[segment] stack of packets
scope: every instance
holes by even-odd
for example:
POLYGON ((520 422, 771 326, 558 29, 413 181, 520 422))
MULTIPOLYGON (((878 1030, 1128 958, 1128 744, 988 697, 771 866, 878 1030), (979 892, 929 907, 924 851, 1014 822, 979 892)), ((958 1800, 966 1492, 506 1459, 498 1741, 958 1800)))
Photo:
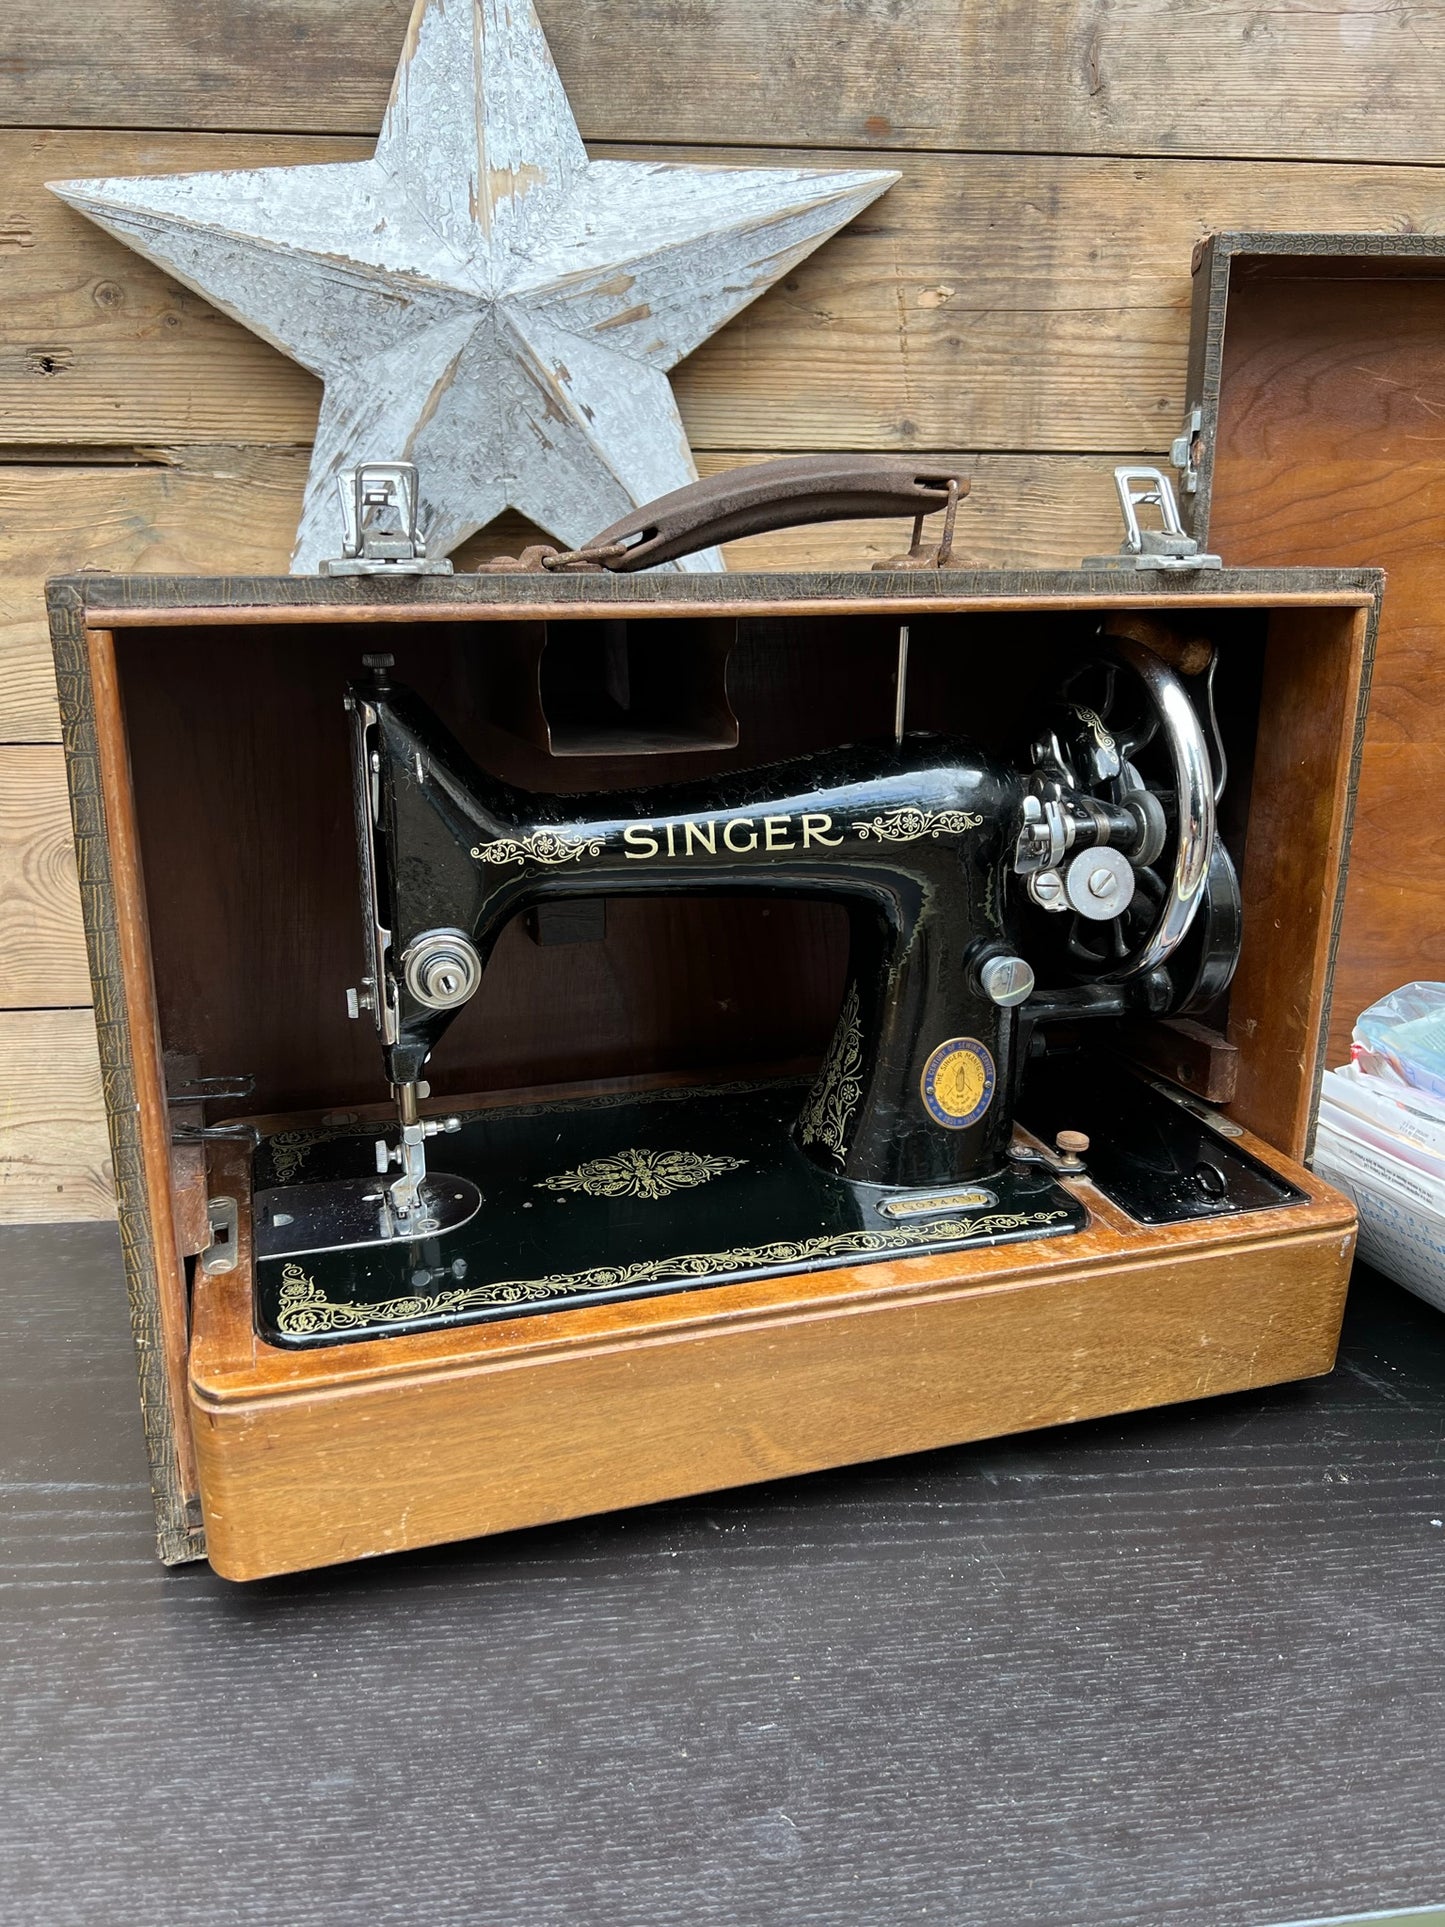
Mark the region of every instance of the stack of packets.
POLYGON ((1313 1165, 1320 1174, 1354 1199, 1360 1218, 1360 1255, 1380 1271, 1445 1310, 1445 983, 1415 982, 1365 1010, 1353 1032, 1351 1062, 1342 1069, 1325 1071, 1313 1165))

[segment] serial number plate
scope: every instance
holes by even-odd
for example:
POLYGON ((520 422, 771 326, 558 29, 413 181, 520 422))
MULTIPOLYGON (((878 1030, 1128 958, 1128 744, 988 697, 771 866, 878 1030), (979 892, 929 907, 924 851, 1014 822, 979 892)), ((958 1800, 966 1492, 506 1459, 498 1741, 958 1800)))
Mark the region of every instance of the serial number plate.
POLYGON ((983 1187, 973 1187, 949 1192, 887 1199, 878 1203, 876 1207, 880 1214, 893 1221, 908 1220, 954 1211, 993 1207, 997 1202, 997 1194, 983 1187))

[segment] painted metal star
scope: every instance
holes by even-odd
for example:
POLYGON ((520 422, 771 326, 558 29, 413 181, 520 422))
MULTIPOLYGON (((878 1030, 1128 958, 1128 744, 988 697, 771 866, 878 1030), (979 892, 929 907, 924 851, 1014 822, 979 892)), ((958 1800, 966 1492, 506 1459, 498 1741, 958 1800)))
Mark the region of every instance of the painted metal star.
MULTIPOLYGON (((319 376, 326 384, 292 568, 305 573, 342 549, 336 474, 360 461, 411 460, 420 467, 422 523, 431 556, 443 555, 510 506, 571 547, 637 506, 697 476, 666 372, 897 179, 893 171, 710 167, 658 162, 589 161, 531 0, 418 0, 374 157, 363 162, 51 184, 65 201, 319 376)), ((715 550, 679 566, 721 567, 715 550)))

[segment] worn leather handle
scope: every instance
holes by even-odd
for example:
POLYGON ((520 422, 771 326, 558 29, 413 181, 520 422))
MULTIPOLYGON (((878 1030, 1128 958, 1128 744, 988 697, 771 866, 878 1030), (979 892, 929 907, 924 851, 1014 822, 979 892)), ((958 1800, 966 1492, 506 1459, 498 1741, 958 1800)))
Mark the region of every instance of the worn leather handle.
POLYGON ((676 491, 642 507, 602 531, 578 553, 615 572, 631 572, 676 559, 706 547, 781 528, 837 520, 897 515, 918 518, 946 508, 968 494, 968 482, 954 473, 934 468, 914 458, 849 454, 784 458, 725 472, 676 491))

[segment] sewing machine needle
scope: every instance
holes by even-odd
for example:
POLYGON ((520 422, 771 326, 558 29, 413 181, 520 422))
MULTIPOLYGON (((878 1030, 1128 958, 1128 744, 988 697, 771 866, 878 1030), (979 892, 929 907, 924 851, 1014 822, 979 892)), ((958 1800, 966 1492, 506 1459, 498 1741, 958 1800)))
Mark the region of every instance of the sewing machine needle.
POLYGON ((903 741, 906 704, 909 643, 909 626, 900 624, 899 632, 896 683, 895 720, 895 744, 900 747, 903 741))

